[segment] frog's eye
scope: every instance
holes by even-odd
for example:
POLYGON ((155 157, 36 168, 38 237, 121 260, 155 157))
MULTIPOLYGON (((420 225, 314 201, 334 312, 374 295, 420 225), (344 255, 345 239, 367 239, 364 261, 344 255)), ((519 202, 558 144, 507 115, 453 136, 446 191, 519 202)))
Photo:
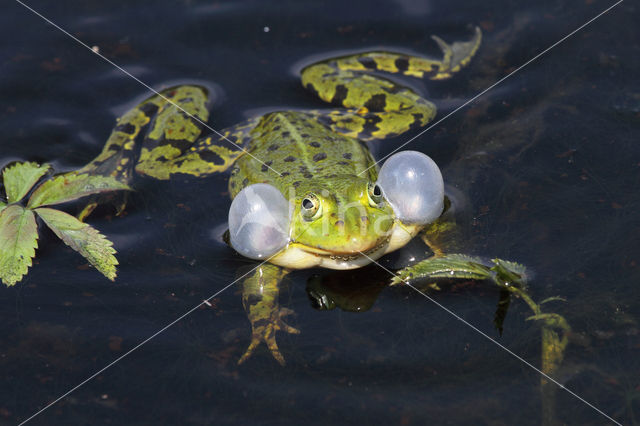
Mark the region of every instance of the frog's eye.
POLYGON ((270 257, 286 247, 289 241, 289 231, 290 215, 289 203, 278 189, 268 184, 261 183, 248 186, 238 193, 234 199, 229 210, 228 222, 230 243, 234 249, 244 256, 254 259, 262 259, 270 257))
POLYGON ((385 162, 380 170, 377 183, 382 190, 384 198, 389 202, 399 220, 404 223, 422 225, 432 222, 439 217, 443 210, 444 204, 444 184, 439 168, 431 158, 419 152, 413 151, 404 151, 393 155, 385 162))
POLYGON ((380 205, 384 200, 381 188, 378 184, 368 183, 368 196, 369 202, 372 207, 376 207, 380 205))
POLYGON ((310 193, 303 198, 301 202, 301 214, 303 218, 307 221, 311 221, 317 219, 321 214, 321 204, 318 198, 314 194, 310 193))

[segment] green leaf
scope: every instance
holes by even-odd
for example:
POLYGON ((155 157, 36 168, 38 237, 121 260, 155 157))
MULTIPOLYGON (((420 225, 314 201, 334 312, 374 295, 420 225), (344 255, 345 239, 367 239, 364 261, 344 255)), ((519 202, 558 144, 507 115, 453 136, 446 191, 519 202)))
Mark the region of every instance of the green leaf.
POLYGON ((560 301, 564 302, 568 301, 564 298, 559 296, 552 296, 541 301, 539 304, 540 305, 550 302, 555 301, 560 301))
POLYGON ((459 254, 452 254, 444 256, 428 258, 412 266, 403 269, 398 272, 397 276, 392 279, 392 284, 398 284, 404 281, 426 278, 457 278, 482 280, 490 278, 491 274, 489 268, 482 264, 481 259, 459 254))
POLYGON ((33 186, 43 175, 47 173, 50 167, 47 163, 41 166, 34 162, 23 162, 21 163, 16 163, 4 169, 3 174, 4 184, 8 202, 12 203, 20 201, 29 191, 33 186))
POLYGON ((519 286, 525 288, 527 281, 526 269, 523 265, 516 263, 495 258, 491 260, 495 265, 490 269, 496 273, 495 279, 498 284, 506 286, 513 285, 519 286))
POLYGON ((58 204, 73 200, 93 194, 101 193, 119 190, 132 190, 129 186, 112 177, 108 176, 91 175, 82 173, 70 172, 58 176, 41 184, 33 193, 28 203, 28 207, 33 208, 48 205, 58 204))
POLYGON ((558 314, 554 313, 542 313, 535 315, 526 318, 526 321, 534 320, 535 321, 543 321, 545 326, 552 328, 568 331, 572 330, 564 317, 558 314))
POLYGON ((39 208, 34 210, 53 232, 69 246, 78 252, 83 256, 99 271, 109 279, 113 281, 116 276, 116 266, 118 262, 114 255, 116 251, 112 246, 112 242, 102 235, 96 229, 68 214, 58 210, 47 208, 39 208))
POLYGON ((38 237, 37 226, 33 212, 18 205, 11 205, 0 211, 0 279, 5 285, 10 286, 20 281, 27 272, 32 263, 32 259, 34 256, 38 237))

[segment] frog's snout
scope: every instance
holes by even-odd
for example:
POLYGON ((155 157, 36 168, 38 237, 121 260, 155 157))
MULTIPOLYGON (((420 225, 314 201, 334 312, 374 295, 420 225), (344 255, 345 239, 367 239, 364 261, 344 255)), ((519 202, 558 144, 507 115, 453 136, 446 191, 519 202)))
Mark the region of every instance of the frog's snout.
POLYGON ((441 173, 435 162, 425 154, 415 151, 402 151, 391 156, 383 165, 379 174, 377 183, 382 190, 383 195, 392 207, 397 218, 404 224, 424 225, 432 222, 440 216, 444 208, 444 185, 441 173))

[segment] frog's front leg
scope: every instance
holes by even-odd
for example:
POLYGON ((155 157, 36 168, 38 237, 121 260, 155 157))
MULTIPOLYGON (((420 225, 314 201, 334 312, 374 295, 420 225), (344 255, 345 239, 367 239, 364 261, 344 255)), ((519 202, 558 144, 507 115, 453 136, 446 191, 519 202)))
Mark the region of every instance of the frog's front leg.
POLYGON ((282 330, 288 333, 298 334, 299 330, 286 324, 282 317, 294 313, 290 309, 280 308, 278 300, 280 283, 289 270, 270 264, 266 263, 256 268, 252 275, 243 281, 242 298, 244 308, 251 323, 252 331, 251 341, 248 348, 237 363, 241 364, 249 358, 263 340, 273 356, 281 365, 285 365, 285 361, 276 343, 276 332, 282 330))
POLYGON ((453 251, 457 251, 459 242, 461 239, 459 233, 459 229, 456 224, 456 218, 451 199, 445 195, 444 206, 444 210, 440 217, 435 221, 425 226, 420 233, 420 237, 433 253, 434 257, 441 257, 453 251))

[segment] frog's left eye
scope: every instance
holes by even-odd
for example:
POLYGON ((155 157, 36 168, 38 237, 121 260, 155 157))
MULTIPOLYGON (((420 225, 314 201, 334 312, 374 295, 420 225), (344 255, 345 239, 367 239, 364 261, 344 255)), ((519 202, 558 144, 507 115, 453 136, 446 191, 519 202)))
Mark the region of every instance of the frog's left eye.
POLYGON ((379 206, 384 200, 381 188, 377 183, 368 183, 368 197, 370 205, 373 207, 379 206))
POLYGON ((321 209, 321 204, 319 200, 315 194, 310 193, 305 196, 301 202, 301 214, 303 218, 307 221, 311 221, 317 219, 322 214, 321 209))

